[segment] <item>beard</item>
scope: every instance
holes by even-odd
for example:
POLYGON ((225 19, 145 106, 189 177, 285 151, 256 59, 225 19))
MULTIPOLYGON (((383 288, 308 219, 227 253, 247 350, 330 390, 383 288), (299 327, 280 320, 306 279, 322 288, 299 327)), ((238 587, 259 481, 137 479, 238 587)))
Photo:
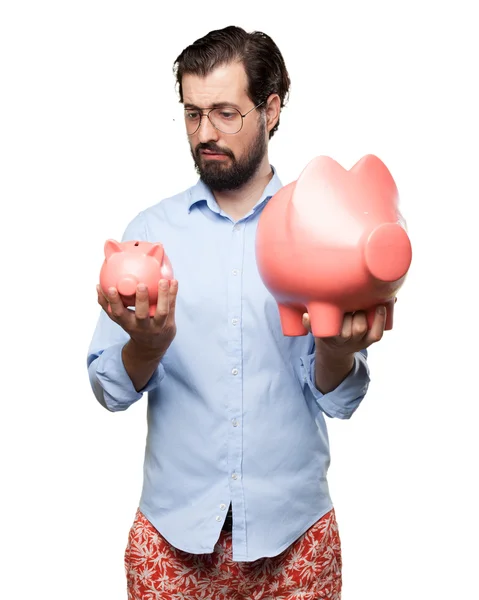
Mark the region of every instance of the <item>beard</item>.
POLYGON ((195 164, 196 171, 203 181, 211 190, 219 192, 229 190, 235 190, 240 188, 248 182, 256 173, 267 150, 266 133, 266 129, 265 122, 261 118, 259 129, 257 135, 251 144, 246 150, 243 158, 237 160, 231 150, 217 146, 214 142, 208 143, 201 143, 196 146, 195 150, 190 146, 191 153, 195 164), (230 166, 224 165, 222 160, 205 160, 201 154, 201 150, 209 150, 224 154, 230 158, 230 166))

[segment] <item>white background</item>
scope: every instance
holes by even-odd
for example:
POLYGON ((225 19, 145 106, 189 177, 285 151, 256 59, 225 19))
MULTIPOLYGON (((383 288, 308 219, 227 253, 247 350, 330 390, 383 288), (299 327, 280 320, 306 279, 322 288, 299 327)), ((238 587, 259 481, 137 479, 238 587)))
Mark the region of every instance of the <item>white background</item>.
POLYGON ((369 351, 372 379, 368 397, 350 421, 329 421, 332 454, 330 485, 340 527, 344 562, 344 600, 479 599, 477 490, 478 364, 477 272, 479 45, 473 2, 314 2, 314 12, 305 3, 215 2, 174 2, 167 13, 160 3, 97 0, 24 2, 3 2, 0 11, 0 156, 2 345, 0 434, 1 478, 1 597, 6 599, 119 600, 126 597, 122 555, 140 494, 145 433, 145 398, 124 413, 110 414, 96 402, 88 384, 86 354, 99 311, 95 291, 106 238, 120 238, 127 223, 142 209, 196 182, 174 86, 172 63, 183 48, 212 29, 232 24, 269 33, 283 52, 292 80, 291 97, 269 149, 284 185, 295 178, 314 155, 328 154, 349 168, 366 153, 375 153, 387 164, 397 183, 415 254, 408 279, 398 295, 394 330, 369 351))

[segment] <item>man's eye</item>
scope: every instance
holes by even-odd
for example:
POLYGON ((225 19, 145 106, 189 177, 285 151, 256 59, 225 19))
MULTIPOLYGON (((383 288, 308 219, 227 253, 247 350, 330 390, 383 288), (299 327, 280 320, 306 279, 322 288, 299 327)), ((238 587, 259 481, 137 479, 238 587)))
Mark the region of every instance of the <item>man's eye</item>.
POLYGON ((187 111, 186 113, 186 117, 190 120, 194 120, 199 118, 199 113, 196 111, 187 111))

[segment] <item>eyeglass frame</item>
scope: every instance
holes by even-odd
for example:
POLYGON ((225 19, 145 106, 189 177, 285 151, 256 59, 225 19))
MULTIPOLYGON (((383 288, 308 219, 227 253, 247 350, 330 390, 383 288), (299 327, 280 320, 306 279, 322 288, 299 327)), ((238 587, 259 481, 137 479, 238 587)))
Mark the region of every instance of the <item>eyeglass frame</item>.
MULTIPOLYGON (((243 127, 244 123, 244 119, 247 115, 260 106, 266 102, 262 100, 262 102, 252 108, 248 111, 246 113, 242 114, 239 109, 226 103, 218 106, 214 106, 211 108, 206 108, 202 109, 198 107, 192 107, 197 109, 200 113, 200 118, 199 123, 197 128, 194 132, 190 133, 186 132, 189 137, 197 133, 201 126, 203 117, 207 117, 212 126, 217 130, 226 135, 235 135, 241 131, 243 127), (242 119, 241 122, 241 126, 239 130, 233 133, 228 133, 221 130, 213 124, 209 116, 212 111, 220 109, 221 108, 229 108, 234 110, 238 112, 242 119), (206 113, 202 111, 207 111, 206 113)), ((184 112, 190 109, 184 108, 184 112)))

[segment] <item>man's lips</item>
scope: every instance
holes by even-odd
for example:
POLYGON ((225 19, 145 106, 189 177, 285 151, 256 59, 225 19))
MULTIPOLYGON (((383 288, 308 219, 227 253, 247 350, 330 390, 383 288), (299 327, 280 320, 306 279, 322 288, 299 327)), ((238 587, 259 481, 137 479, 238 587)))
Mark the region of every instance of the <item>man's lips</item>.
POLYGON ((215 158, 218 157, 225 157, 228 155, 226 154, 221 152, 209 150, 201 150, 200 153, 201 155, 215 158))

